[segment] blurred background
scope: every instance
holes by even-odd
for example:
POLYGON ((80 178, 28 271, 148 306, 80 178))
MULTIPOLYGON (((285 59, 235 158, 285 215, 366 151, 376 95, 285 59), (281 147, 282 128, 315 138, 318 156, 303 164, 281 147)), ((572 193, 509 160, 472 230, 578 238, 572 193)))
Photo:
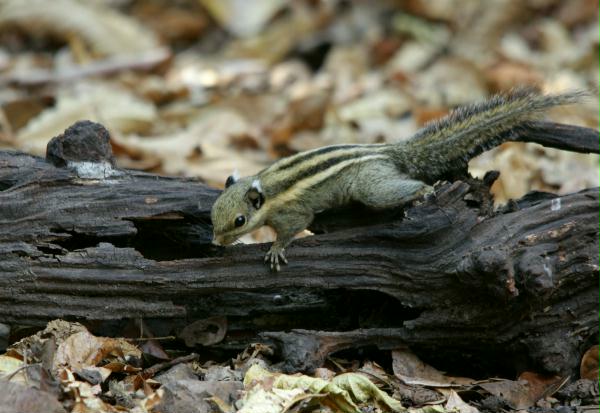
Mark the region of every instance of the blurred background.
MULTIPOLYGON (((594 96, 582 104, 552 111, 548 117, 559 122, 598 128, 599 36, 598 0, 424 0, 370 1, 314 0, 0 0, 0 149, 15 149, 43 156, 47 142, 77 120, 88 119, 103 123, 109 130, 119 166, 170 175, 193 176, 219 188, 235 168, 243 175, 253 174, 279 157, 316 147, 340 143, 394 142, 407 138, 427 122, 444 115, 455 106, 487 98, 493 93, 525 84, 549 93, 578 89, 593 90, 594 96)), ((492 168, 502 173, 493 190, 499 203, 534 189, 564 193, 598 185, 598 157, 564 152, 532 144, 508 143, 471 161, 471 173, 480 176, 492 168)))

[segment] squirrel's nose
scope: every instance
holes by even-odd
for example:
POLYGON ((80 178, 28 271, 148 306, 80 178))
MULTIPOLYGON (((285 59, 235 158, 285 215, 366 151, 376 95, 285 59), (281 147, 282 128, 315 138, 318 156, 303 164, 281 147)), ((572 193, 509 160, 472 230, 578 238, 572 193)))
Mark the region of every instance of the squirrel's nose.
POLYGON ((221 242, 220 237, 214 236, 212 240, 212 244, 218 246, 222 246, 222 240, 221 242))

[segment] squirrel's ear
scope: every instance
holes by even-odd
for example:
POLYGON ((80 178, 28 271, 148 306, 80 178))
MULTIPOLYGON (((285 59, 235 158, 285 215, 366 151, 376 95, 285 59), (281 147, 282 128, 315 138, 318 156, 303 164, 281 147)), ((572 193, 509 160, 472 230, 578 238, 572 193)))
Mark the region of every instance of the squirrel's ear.
POLYGON ((239 173, 237 169, 233 171, 232 175, 230 175, 227 179, 225 183, 225 188, 227 188, 234 184, 234 183, 238 181, 239 177, 239 173))
POLYGON ((251 186, 246 195, 248 199, 254 207, 256 209, 260 209, 264 203, 265 199, 263 194, 261 185, 259 180, 255 179, 252 183, 251 186))

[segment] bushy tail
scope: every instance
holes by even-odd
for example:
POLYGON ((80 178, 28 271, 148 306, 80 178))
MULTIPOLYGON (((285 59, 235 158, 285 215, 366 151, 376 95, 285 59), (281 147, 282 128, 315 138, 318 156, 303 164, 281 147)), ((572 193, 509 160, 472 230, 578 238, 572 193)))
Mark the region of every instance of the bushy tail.
POLYGON ((398 158, 399 164, 407 167, 409 175, 430 182, 465 171, 469 160, 485 151, 497 146, 509 139, 514 131, 526 127, 528 122, 538 120, 544 111, 551 107, 579 102, 587 94, 583 91, 557 95, 542 95, 530 89, 516 89, 505 94, 497 95, 486 101, 461 107, 453 111, 447 116, 426 126, 409 140, 395 146, 394 156, 398 158))

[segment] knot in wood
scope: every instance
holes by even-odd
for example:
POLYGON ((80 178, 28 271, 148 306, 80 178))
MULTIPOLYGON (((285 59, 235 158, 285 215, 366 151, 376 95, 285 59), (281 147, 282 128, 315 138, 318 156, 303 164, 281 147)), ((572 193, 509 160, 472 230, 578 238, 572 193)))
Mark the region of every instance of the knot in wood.
POLYGON ((110 135, 103 125, 86 120, 79 121, 66 129, 64 133, 53 138, 48 143, 46 153, 46 160, 57 167, 66 167, 71 162, 81 162, 106 163, 110 165, 114 165, 114 159, 110 142, 110 135))
POLYGON ((490 293, 491 296, 503 299, 510 299, 515 298, 520 294, 515 281, 515 272, 512 258, 504 248, 487 248, 475 252, 463 258, 462 262, 458 265, 456 273, 460 281, 475 289, 479 288, 490 293))

